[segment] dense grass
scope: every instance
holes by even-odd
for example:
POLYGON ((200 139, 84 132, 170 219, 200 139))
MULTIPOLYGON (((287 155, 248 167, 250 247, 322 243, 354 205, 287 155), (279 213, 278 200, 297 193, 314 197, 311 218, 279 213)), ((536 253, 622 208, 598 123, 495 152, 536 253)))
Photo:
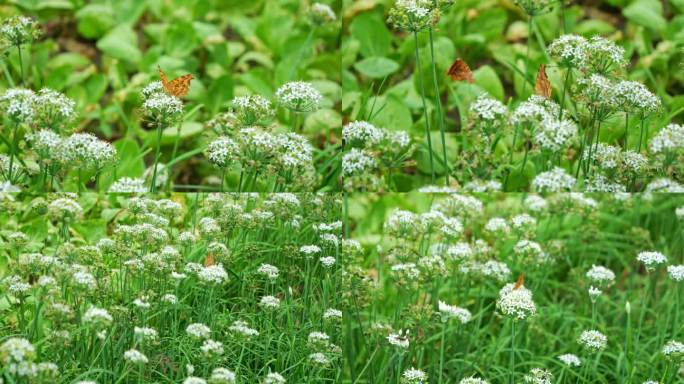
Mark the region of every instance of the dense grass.
POLYGON ((341 374, 340 351, 340 292, 338 260, 341 223, 336 197, 311 195, 215 195, 193 194, 138 198, 85 194, 79 197, 3 196, 0 218, 3 247, 0 264, 0 378, 6 383, 73 383, 82 379, 103 383, 201 383, 187 377, 209 378, 217 367, 232 371, 236 380, 208 380, 212 383, 280 382, 266 380, 269 373, 278 373, 290 383, 310 383, 337 382, 341 374), (135 348, 146 356, 148 362, 138 365, 125 357, 125 352, 135 348), (204 324, 211 334, 194 337, 187 328, 192 323, 204 324), (221 353, 202 351, 212 345, 206 338, 222 343, 221 353), (111 318, 94 316, 93 307, 108 312, 111 318), (17 348, 17 338, 27 340, 33 347, 17 348), (37 374, 21 374, 21 367, 39 370, 37 374), (139 328, 151 328, 154 334, 145 338, 139 328), (55 372, 46 368, 45 363, 54 363, 55 372))
POLYGON ((681 281, 675 281, 666 271, 666 266, 683 264, 684 239, 681 220, 674 215, 684 200, 677 196, 592 196, 596 205, 587 205, 588 196, 550 195, 546 197, 547 208, 534 213, 521 194, 478 195, 484 206, 483 213, 468 216, 464 205, 454 204, 454 210, 442 209, 454 197, 420 194, 391 194, 383 196, 356 195, 350 199, 351 238, 359 241, 364 250, 355 254, 347 269, 353 272, 354 299, 349 303, 351 315, 345 318, 346 337, 345 354, 350 370, 346 381, 356 383, 399 382, 402 374, 411 367, 424 371, 430 383, 457 383, 464 378, 475 376, 493 383, 519 383, 532 368, 541 368, 551 372, 555 378, 548 383, 642 383, 649 379, 662 383, 681 383, 681 352, 664 357, 662 349, 669 340, 682 341, 681 281), (523 289, 530 289, 537 314, 515 322, 498 307, 499 291, 506 283, 514 283, 522 272, 524 277, 523 289), (577 341, 582 331, 595 329, 607 336, 607 346, 596 354, 585 349, 577 341), (433 208, 461 221, 464 227, 460 234, 450 237, 441 234, 442 220, 425 214, 433 208), (442 322, 445 313, 439 311, 438 301, 464 308, 472 313, 472 319, 463 325, 455 318, 442 322), (636 258, 641 251, 658 251, 667 256, 667 262, 650 271, 636 258), (605 266, 615 273, 614 283, 601 285, 586 276, 592 265, 605 266), (500 278, 480 273, 482 263, 492 260, 504 263, 511 271, 500 278), (546 255, 514 252, 515 244, 524 238, 537 242, 546 255), (512 226, 510 218, 526 212, 537 219, 522 232, 512 226), (483 228, 494 216, 507 220, 510 232, 488 232, 483 228), (391 345, 386 337, 401 330, 408 337, 409 347, 403 348, 391 345), (460 257, 446 249, 464 241, 473 248, 472 255, 460 257), (557 357, 568 353, 576 354, 582 362, 580 367, 565 366, 557 357), (416 216, 398 226, 392 218, 397 210, 415 212, 416 216), (593 304, 587 291, 590 286, 600 287, 602 293, 593 304), (409 277, 414 268, 418 276, 409 277), (392 271, 402 265, 402 271, 392 271))

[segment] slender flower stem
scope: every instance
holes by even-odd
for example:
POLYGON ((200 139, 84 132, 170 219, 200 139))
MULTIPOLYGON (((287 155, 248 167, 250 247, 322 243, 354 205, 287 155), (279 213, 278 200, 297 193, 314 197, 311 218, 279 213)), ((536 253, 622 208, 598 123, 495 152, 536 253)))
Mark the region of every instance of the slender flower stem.
POLYGON ((428 147, 430 168, 431 170, 431 180, 434 185, 435 179, 435 173, 431 138, 429 117, 425 97, 425 89, 423 81, 422 72, 422 68, 419 53, 418 36, 417 31, 414 31, 415 52, 417 69, 414 75, 418 77, 424 115, 425 123, 425 128, 428 147))
POLYGON ((528 14, 528 33, 526 50, 525 63, 525 74, 523 83, 522 94, 524 95, 525 92, 529 74, 530 49, 532 32, 533 20, 533 16, 528 14))
POLYGON ((440 345, 440 356, 439 371, 438 375, 439 379, 438 383, 440 384, 442 383, 443 373, 444 354, 445 350, 445 337, 447 325, 447 321, 443 322, 441 338, 440 345))
POLYGON ((568 68, 566 72, 562 94, 561 99, 559 116, 559 120, 562 120, 563 116, 566 95, 571 72, 571 68, 568 68))
POLYGON ((8 169, 8 180, 11 184, 14 180, 13 179, 13 166, 16 149, 18 140, 17 136, 17 132, 19 124, 15 122, 15 124, 13 128, 13 133, 10 151, 10 159, 8 169))
POLYGON ((643 141, 645 126, 645 119, 643 115, 642 114, 641 119, 640 133, 639 140, 637 149, 637 153, 641 153, 642 141, 643 141))
POLYGON ((21 82, 23 87, 25 87, 26 86, 25 79, 24 69, 22 53, 21 44, 18 44, 17 46, 19 63, 21 76, 21 82))
POLYGON ((515 381, 515 347, 516 327, 515 320, 511 320, 511 339, 510 346, 509 371, 509 381, 508 379, 509 384, 513 384, 515 381))
POLYGON ((161 123, 157 123, 157 138, 154 162, 153 174, 150 187, 150 192, 156 193, 156 185, 157 171, 160 154, 161 145, 162 125, 161 123))
POLYGON ((434 53, 433 34, 433 29, 429 27, 429 39, 433 80, 434 89, 437 108, 442 148, 443 162, 446 176, 445 185, 449 186, 449 175, 450 171, 447 158, 447 154, 445 134, 445 124, 442 106, 439 84, 438 83, 436 66, 434 53))
POLYGON ((629 114, 627 111, 625 114, 625 125, 623 139, 623 152, 627 150, 628 135, 629 119, 629 114))

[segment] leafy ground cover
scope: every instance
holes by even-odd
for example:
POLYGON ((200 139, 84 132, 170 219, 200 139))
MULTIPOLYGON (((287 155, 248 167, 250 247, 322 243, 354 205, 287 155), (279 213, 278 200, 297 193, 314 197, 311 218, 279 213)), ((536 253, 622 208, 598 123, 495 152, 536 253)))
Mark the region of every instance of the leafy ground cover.
POLYGON ((449 383, 472 384, 495 383, 678 383, 682 381, 683 338, 681 300, 684 277, 682 224, 684 199, 678 196, 550 194, 545 196, 521 194, 434 195, 413 193, 377 195, 359 193, 349 199, 350 235, 344 246, 348 260, 345 285, 355 293, 347 302, 349 315, 344 320, 345 333, 344 352, 349 368, 350 383, 449 383))
POLYGON ((5 190, 56 191, 78 191, 88 189, 117 192, 169 190, 252 191, 328 191, 337 189, 341 120, 338 108, 340 101, 339 2, 306 4, 295 1, 172 1, 138 0, 108 1, 30 0, 0 4, 0 47, 4 58, 0 61, 1 163, 0 172, 5 190), (167 75, 168 87, 162 87, 160 69, 167 75))
POLYGON ((502 1, 469 1, 431 0, 389 1, 376 0, 360 2, 345 1, 342 48, 344 137, 345 143, 343 170, 346 191, 382 190, 387 191, 433 190, 504 191, 682 191, 682 70, 682 29, 684 5, 680 0, 665 4, 653 0, 585 2, 538 0, 502 1))
POLYGON ((342 206, 334 195, 296 194, 259 195, 255 194, 177 194, 153 198, 90 194, 31 196, 2 194, 0 218, 3 247, 0 260, 0 383, 178 383, 193 384, 338 382, 341 373, 339 269, 337 265, 341 230, 340 211, 329 206, 342 206))

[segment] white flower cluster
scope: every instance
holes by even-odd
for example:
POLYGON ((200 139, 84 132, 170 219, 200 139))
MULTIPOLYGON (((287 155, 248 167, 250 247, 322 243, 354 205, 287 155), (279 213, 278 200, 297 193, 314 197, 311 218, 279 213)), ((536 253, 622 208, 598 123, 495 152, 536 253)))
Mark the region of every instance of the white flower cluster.
POLYGON ((122 177, 114 182, 110 187, 108 191, 110 193, 145 193, 150 189, 145 186, 145 180, 138 178, 122 177))
POLYGON ((412 367, 405 370, 402 375, 402 383, 411 384, 417 384, 426 383, 428 379, 427 374, 423 371, 412 367))
POLYGON ((457 319, 461 324, 466 324, 471 320, 472 316, 471 312, 466 309, 459 307, 450 305, 440 301, 438 303, 438 308, 443 322, 453 318, 457 319))
POLYGON ((309 83, 300 81, 293 81, 282 85, 276 92, 276 97, 280 105, 287 109, 297 112, 312 112, 319 109, 322 98, 321 93, 309 83))
POLYGON ((586 277, 590 279, 591 281, 605 286, 610 285, 614 282, 616 276, 614 272, 607 268, 603 266, 592 265, 592 268, 586 273, 586 277))
POLYGON ((651 152, 655 154, 676 151, 684 149, 684 125, 674 124, 670 124, 659 131, 651 140, 649 146, 651 152))
POLYGON ((317 2, 312 4, 310 10, 311 17, 314 24, 320 25, 333 22, 337 19, 335 13, 329 5, 317 2))
POLYGON ((0 27, 0 37, 8 41, 12 45, 20 45, 35 40, 41 36, 40 26, 37 21, 31 18, 23 16, 15 16, 3 21, 0 27))
POLYGON ((620 108, 621 109, 627 112, 637 114, 646 114, 658 112, 662 106, 660 99, 649 90, 644 84, 634 81, 622 80, 615 85, 614 92, 617 99, 617 103, 620 108))
POLYGON ((580 36, 574 35, 562 35, 551 43, 547 49, 552 58, 565 67, 570 68, 576 68, 586 73, 597 73, 602 75, 623 69, 627 64, 624 49, 611 41, 599 36, 594 36, 588 40, 580 36))
POLYGON ((646 251, 640 252, 637 256, 637 260, 643 263, 647 270, 653 270, 659 265, 667 262, 667 257, 661 253, 656 251, 646 251))
POLYGON ((565 170, 559 167, 552 168, 552 170, 540 173, 533 179, 532 184, 535 191, 542 192, 554 192, 571 191, 577 181, 572 175, 567 174, 565 170))
POLYGON ((536 315, 536 306, 533 300, 531 291, 522 286, 515 287, 515 284, 509 283, 504 286, 500 291, 496 306, 500 313, 506 316, 511 317, 517 320, 523 320, 536 315))
POLYGON ((573 354, 564 354, 559 356, 558 355, 558 359, 566 365, 570 367, 577 367, 581 366, 581 361, 578 356, 577 356, 573 354))
POLYGON ((143 100, 143 111, 156 122, 171 122, 180 117, 183 110, 183 102, 178 98, 165 92, 162 83, 159 81, 155 81, 146 86, 142 91, 143 100))
POLYGON ((534 141, 540 147, 545 150, 556 152, 568 147, 577 134, 577 128, 576 124, 569 120, 564 119, 560 120, 553 118, 545 118, 537 127, 534 134, 534 141))
POLYGON ((532 368, 529 373, 524 376, 523 382, 529 384, 552 384, 554 377, 552 373, 546 370, 539 368, 532 368))
POLYGON ((650 193, 684 193, 684 186, 670 179, 666 178, 657 178, 650 182, 646 187, 645 192, 650 193))
POLYGON ((607 337, 599 331, 595 330, 584 330, 581 334, 578 339, 578 343, 583 346, 590 351, 595 352, 599 351, 605 348, 607 344, 607 337))
POLYGON ((486 94, 481 94, 470 106, 470 112, 478 121, 481 120, 493 125, 496 125, 502 123, 508 112, 507 107, 499 101, 486 94))
POLYGON ((66 165, 99 171, 106 166, 115 163, 117 159, 117 152, 113 145, 105 141, 99 139, 91 133, 76 133, 64 139, 58 149, 56 156, 61 163, 66 165))
POLYGON ((398 29, 409 31, 419 31, 427 28, 436 23, 439 19, 440 13, 433 0, 397 0, 394 5, 389 11, 388 22, 398 29))
POLYGON ((236 116, 242 126, 262 125, 267 123, 275 116, 275 111, 270 101, 261 95, 237 96, 231 102, 233 114, 236 116))
POLYGON ((671 279, 677 282, 679 282, 684 281, 684 265, 671 265, 667 267, 667 271, 671 279))

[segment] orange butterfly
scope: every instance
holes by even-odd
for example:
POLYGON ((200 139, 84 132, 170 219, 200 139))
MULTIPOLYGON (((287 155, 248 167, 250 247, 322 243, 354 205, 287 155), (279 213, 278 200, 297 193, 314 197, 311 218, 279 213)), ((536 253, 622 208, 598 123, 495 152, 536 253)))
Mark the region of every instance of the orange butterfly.
POLYGON ((167 77, 162 70, 160 66, 158 66, 159 73, 162 84, 165 91, 170 95, 180 98, 186 96, 188 92, 190 85, 192 79, 194 78, 192 74, 188 74, 177 78, 171 81, 167 77))
POLYGON ((449 69, 447 73, 454 81, 466 81, 472 84, 474 82, 471 71, 468 65, 461 59, 457 58, 449 69))
POLYGON ((537 74, 535 85, 535 93, 546 98, 550 98, 552 90, 551 88, 551 84, 545 71, 545 64, 541 64, 539 70, 537 74))
POLYGON ((213 254, 209 253, 206 257, 204 262, 204 266, 206 267, 211 266, 215 264, 215 260, 213 254))
POLYGON ((513 288, 511 289, 515 290, 518 289, 524 285, 525 276, 524 272, 521 272, 513 288))

